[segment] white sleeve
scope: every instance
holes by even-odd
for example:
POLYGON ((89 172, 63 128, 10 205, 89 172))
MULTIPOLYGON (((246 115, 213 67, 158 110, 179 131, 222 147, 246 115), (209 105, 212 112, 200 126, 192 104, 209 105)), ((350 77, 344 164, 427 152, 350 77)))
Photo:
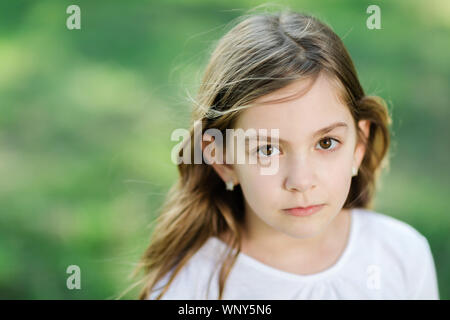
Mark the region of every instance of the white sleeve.
MULTIPOLYGON (((155 300, 158 295, 160 294, 168 280, 170 272, 169 272, 158 281, 153 287, 150 293, 147 298, 149 300, 155 300)), ((164 300, 166 297, 167 291, 161 298, 161 300, 164 300)), ((170 286, 169 289, 167 290, 170 290, 170 286)))
MULTIPOLYGON (((162 295, 161 300, 182 300, 186 299, 188 300, 193 299, 193 293, 187 285, 183 268, 177 275, 170 285, 166 292, 162 295)), ((162 291, 169 278, 169 272, 161 280, 157 282, 149 296, 149 300, 155 300, 156 298, 162 291)))
POLYGON ((422 244, 420 252, 420 256, 418 257, 417 266, 416 270, 417 274, 415 283, 414 283, 412 291, 410 295, 410 299, 417 300, 439 300, 439 292, 436 272, 435 265, 431 250, 428 242, 426 238, 421 235, 422 244))
MULTIPOLYGON (((163 300, 195 300, 199 299, 199 285, 198 276, 195 272, 194 274, 190 263, 187 263, 178 273, 175 277, 167 290, 160 299, 163 300)), ((158 296, 163 289, 173 271, 173 268, 172 271, 167 273, 164 277, 159 280, 150 294, 149 293, 148 299, 153 300, 158 296)))

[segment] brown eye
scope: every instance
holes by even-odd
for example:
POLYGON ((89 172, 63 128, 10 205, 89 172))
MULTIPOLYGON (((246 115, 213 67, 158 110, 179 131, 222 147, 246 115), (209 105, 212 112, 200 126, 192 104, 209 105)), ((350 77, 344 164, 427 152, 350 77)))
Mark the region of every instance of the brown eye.
POLYGON ((264 157, 268 157, 272 155, 273 155, 274 150, 277 150, 278 148, 271 145, 266 145, 259 147, 257 151, 259 156, 260 155, 264 157))
POLYGON ((336 141, 334 142, 339 143, 339 141, 335 139, 328 137, 326 138, 325 138, 320 141, 319 142, 320 147, 324 149, 325 150, 333 150, 337 147, 334 147, 330 148, 330 145, 331 147, 333 141, 336 141))
POLYGON ((326 138, 326 139, 321 140, 320 144, 324 149, 328 149, 331 144, 330 138, 326 138))

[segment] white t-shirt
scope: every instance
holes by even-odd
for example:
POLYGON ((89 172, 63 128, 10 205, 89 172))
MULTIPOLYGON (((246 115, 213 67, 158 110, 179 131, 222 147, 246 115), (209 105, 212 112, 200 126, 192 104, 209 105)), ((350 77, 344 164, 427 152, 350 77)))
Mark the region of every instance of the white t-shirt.
MULTIPOLYGON (((349 240, 344 251, 335 264, 323 271, 308 275, 290 273, 267 265, 241 252, 225 283, 223 299, 266 299, 270 300, 283 299, 439 299, 439 294, 434 260, 427 239, 414 228, 408 224, 395 218, 367 209, 358 208, 351 210, 351 224, 349 240)), ((165 294, 161 299, 187 299, 191 300, 218 299, 218 276, 220 268, 217 263, 224 255, 227 244, 216 237, 211 237, 194 255, 180 271, 165 294), (208 291, 208 282, 212 278, 208 291)), ((170 271, 157 284, 148 298, 153 299, 158 295, 171 273, 170 271)))

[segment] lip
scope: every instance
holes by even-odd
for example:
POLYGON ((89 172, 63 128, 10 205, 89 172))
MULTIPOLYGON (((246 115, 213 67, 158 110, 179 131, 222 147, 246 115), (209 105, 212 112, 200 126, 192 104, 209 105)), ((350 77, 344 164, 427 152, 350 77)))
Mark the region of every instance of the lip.
POLYGON ((322 205, 315 205, 307 207, 299 207, 287 209, 283 209, 284 212, 290 215, 297 216, 308 216, 312 215, 317 212, 324 207, 324 204, 320 204, 322 205))

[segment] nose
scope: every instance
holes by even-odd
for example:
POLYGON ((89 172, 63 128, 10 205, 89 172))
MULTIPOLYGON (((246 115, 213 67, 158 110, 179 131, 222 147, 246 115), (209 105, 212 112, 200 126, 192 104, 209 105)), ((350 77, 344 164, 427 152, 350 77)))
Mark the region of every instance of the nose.
POLYGON ((289 162, 285 182, 285 188, 289 191, 295 191, 304 192, 315 187, 315 176, 314 167, 312 163, 308 159, 304 157, 295 157, 289 162))

